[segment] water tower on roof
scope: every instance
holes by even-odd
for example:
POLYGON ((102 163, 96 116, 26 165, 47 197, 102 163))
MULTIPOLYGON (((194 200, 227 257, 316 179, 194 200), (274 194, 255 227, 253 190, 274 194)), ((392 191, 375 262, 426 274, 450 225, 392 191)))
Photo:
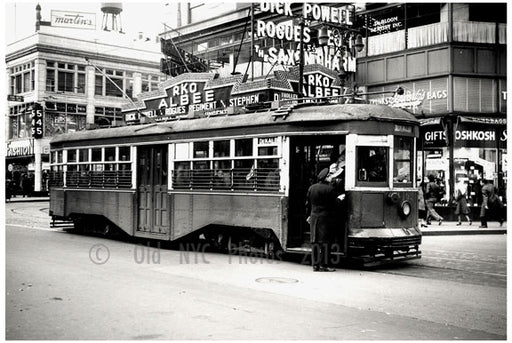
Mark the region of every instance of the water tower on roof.
POLYGON ((123 34, 122 30, 121 21, 122 3, 101 3, 101 10, 103 13, 102 28, 106 31, 117 31, 123 34), (109 25, 110 22, 110 27, 109 25))

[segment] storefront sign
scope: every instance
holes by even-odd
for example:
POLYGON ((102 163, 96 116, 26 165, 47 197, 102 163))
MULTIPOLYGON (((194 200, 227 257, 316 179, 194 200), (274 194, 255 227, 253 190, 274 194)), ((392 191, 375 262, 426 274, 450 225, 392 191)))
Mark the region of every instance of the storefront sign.
MULTIPOLYGON (((356 59, 351 53, 350 41, 346 42, 342 39, 333 43, 333 33, 329 31, 329 41, 327 45, 322 47, 312 44, 313 30, 307 25, 310 20, 318 21, 329 24, 342 25, 346 27, 353 27, 353 19, 354 7, 350 5, 342 7, 332 7, 324 5, 304 3, 302 7, 302 18, 304 25, 300 24, 292 19, 287 21, 276 23, 269 20, 264 21, 259 19, 256 22, 256 37, 277 39, 301 44, 304 55, 304 64, 320 64, 339 73, 342 69, 346 72, 356 72, 356 59), (346 45, 346 49, 341 47, 346 45)), ((268 48, 257 45, 255 47, 256 55, 266 63, 296 66, 300 64, 300 49, 290 49, 275 47, 268 48)), ((291 8, 291 3, 283 3, 261 2, 260 11, 278 14, 286 17, 295 18, 291 8)))
MULTIPOLYGON (((271 108, 273 102, 278 101, 298 98, 298 67, 294 67, 287 71, 279 70, 265 80, 248 81, 241 75, 232 76, 221 78, 211 73, 186 73, 177 78, 168 80, 161 84, 158 92, 141 93, 136 102, 123 106, 123 112, 126 123, 135 123, 142 119, 146 121, 161 121, 172 120, 180 118, 207 117, 219 115, 229 115, 264 108, 271 108)), ((303 91, 306 96, 324 98, 343 94, 345 90, 341 85, 336 73, 320 65, 308 65, 304 67, 303 91)))
MULTIPOLYGON (((345 6, 347 7, 333 7, 312 3, 304 3, 302 9, 302 15, 304 19, 308 19, 336 24, 351 26, 353 25, 352 16, 353 7, 345 6)), ((291 7, 291 3, 269 2, 260 2, 260 10, 263 12, 268 12, 290 17, 294 16, 291 7)))
POLYGON ((304 89, 303 90, 303 94, 307 97, 316 97, 316 98, 333 96, 340 95, 342 89, 339 85, 335 87, 335 78, 331 76, 320 73, 311 73, 309 74, 305 74, 303 80, 304 89))
POLYGON ((391 97, 385 97, 374 99, 370 99, 369 102, 373 104, 383 104, 388 105, 392 107, 416 110, 423 104, 424 100, 430 100, 447 99, 448 95, 446 88, 443 90, 427 91, 424 89, 419 89, 415 91, 406 90, 403 95, 395 95, 391 97))
POLYGON ((51 10, 51 26, 60 27, 70 28, 87 29, 96 30, 96 15, 93 13, 69 12, 65 11, 51 10))
POLYGON ((449 97, 448 90, 448 78, 436 78, 434 79, 424 80, 384 86, 374 87, 369 87, 367 92, 374 92, 378 94, 374 95, 368 95, 368 101, 372 104, 384 104, 393 107, 406 109, 413 112, 413 114, 444 113, 448 110, 448 101, 449 97), (399 86, 404 89, 404 95, 395 94, 393 96, 391 90, 395 89, 399 86), (377 93, 387 91, 387 95, 377 93))
POLYGON ((11 141, 7 142, 6 147, 6 156, 8 157, 29 156, 34 155, 34 139, 30 139, 26 140, 19 140, 11 141))
POLYGON ((389 16, 391 17, 380 18, 382 19, 374 18, 370 18, 370 24, 368 28, 371 34, 379 34, 391 32, 403 29, 404 27, 402 18, 399 18, 399 16, 389 16))
MULTIPOLYGON (((455 134, 455 146, 458 147, 496 148, 497 148, 497 144, 501 147, 506 147, 507 135, 506 127, 502 125, 489 125, 463 122, 456 127, 455 134)), ((446 132, 440 123, 439 117, 437 121, 432 121, 432 125, 422 125, 421 129, 423 141, 423 147, 427 148, 432 147, 446 147, 446 132)))

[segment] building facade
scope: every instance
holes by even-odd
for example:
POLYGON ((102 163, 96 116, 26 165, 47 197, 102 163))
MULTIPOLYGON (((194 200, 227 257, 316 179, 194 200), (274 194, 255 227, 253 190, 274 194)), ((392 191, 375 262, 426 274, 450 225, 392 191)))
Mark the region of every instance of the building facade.
MULTIPOLYGON (((6 179, 11 180, 17 192, 21 192, 23 183, 33 192, 46 192, 49 167, 49 141, 56 134, 83 130, 88 127, 124 125, 121 108, 142 92, 156 89, 167 77, 160 72, 159 62, 161 57, 159 40, 148 41, 137 41, 129 38, 121 32, 73 27, 54 21, 45 22, 40 19, 40 6, 36 10, 36 31, 31 35, 7 45, 5 58, 8 99, 6 106, 6 179), (33 116, 40 112, 40 117, 33 116)), ((94 14, 80 13, 92 22, 94 14)), ((58 13, 76 17, 76 13, 60 11, 58 13)))
MULTIPOLYGON (((341 84, 346 90, 357 89, 366 101, 403 108, 415 114, 422 124, 419 146, 417 175, 423 178, 433 174, 438 179, 445 192, 444 200, 438 205, 451 212, 449 204, 457 182, 462 181, 468 186, 470 203, 476 210, 481 201, 479 179, 492 179, 506 199, 507 179, 507 102, 506 3, 370 3, 354 6, 355 16, 342 19, 342 12, 331 8, 348 8, 340 4, 275 3, 241 4, 181 4, 177 5, 175 26, 162 34, 164 38, 172 38, 174 44, 197 57, 210 61, 211 70, 223 76, 241 74, 250 80, 273 78, 275 71, 289 71, 303 64, 319 63, 338 72, 341 84), (344 54, 353 47, 353 43, 334 46, 335 53, 343 55, 342 61, 336 65, 323 54, 320 45, 319 34, 325 25, 333 32, 350 33, 356 31, 362 34, 364 46, 346 58, 344 54), (308 27, 304 40, 305 52, 300 53, 300 39, 293 38, 301 26, 308 27), (400 95, 394 92, 399 86, 405 91, 400 95), (312 55, 307 43, 316 47, 312 55), (305 21, 301 13, 311 14, 305 21)), ((304 77, 303 84, 307 87, 307 76, 304 77)))

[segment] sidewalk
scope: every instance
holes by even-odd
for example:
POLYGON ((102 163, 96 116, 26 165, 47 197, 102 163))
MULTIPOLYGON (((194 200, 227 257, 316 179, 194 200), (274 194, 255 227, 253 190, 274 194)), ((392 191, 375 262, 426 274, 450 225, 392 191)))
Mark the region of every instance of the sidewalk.
POLYGON ((49 197, 48 196, 44 197, 24 197, 20 195, 16 195, 18 196, 13 197, 12 196, 10 200, 6 200, 6 203, 13 202, 34 202, 45 201, 49 201, 49 197))
POLYGON ((475 220, 470 226, 468 222, 462 222, 462 225, 456 226, 457 222, 444 222, 440 225, 436 222, 434 222, 426 228, 420 228, 424 236, 458 235, 465 235, 488 234, 507 234, 507 222, 504 222, 501 228, 498 222, 488 222, 488 228, 479 228, 480 224, 480 220, 475 220))
MULTIPOLYGON (((507 222, 504 222, 502 227, 500 227, 499 222, 488 222, 488 228, 479 228, 480 220, 475 220, 470 227, 469 222, 462 222, 462 225, 456 226, 457 222, 444 222, 440 225, 436 222, 434 222, 426 228, 420 228, 424 236, 460 235, 503 234, 507 234, 507 222)), ((49 201, 49 197, 27 197, 17 196, 12 198, 7 202, 38 202, 49 201)))

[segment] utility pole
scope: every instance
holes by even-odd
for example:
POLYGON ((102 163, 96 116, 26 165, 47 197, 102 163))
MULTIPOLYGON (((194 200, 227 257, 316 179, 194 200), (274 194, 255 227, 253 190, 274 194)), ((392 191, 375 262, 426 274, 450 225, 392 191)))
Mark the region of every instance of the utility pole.
POLYGON ((251 81, 254 81, 254 3, 251 3, 251 49, 250 54, 251 54, 250 58, 251 68, 251 81))
POLYGON ((303 86, 304 72, 304 27, 305 23, 304 22, 304 18, 300 17, 300 37, 299 64, 299 80, 298 85, 299 89, 298 90, 299 98, 303 98, 304 97, 303 90, 304 84, 303 86))

